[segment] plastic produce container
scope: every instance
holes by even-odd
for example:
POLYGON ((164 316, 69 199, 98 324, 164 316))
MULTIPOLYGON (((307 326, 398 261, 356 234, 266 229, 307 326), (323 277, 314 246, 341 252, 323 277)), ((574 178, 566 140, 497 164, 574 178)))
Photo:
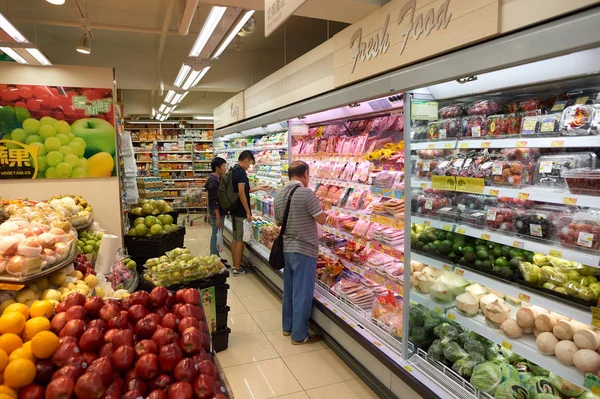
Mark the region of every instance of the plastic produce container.
POLYGON ((494 99, 489 99, 485 100, 481 100, 476 102, 469 105, 467 111, 467 115, 471 116, 472 115, 483 115, 485 116, 497 114, 502 108, 498 101, 494 99))
POLYGON ((462 126, 461 137, 472 138, 479 138, 488 136, 486 118, 481 115, 473 115, 462 119, 461 124, 462 126))
POLYGON ((467 210, 461 213, 459 219, 460 222, 463 223, 482 227, 486 226, 487 222, 487 212, 484 210, 467 210))
POLYGON ((502 231, 509 232, 513 231, 514 219, 514 215, 515 211, 513 209, 506 207, 492 207, 487 210, 486 215, 487 226, 489 229, 502 231))
POLYGON ((492 171, 491 178, 488 177, 488 181, 493 185, 506 185, 518 187, 524 185, 529 185, 533 183, 533 174, 534 164, 527 161, 511 161, 505 160, 503 161, 495 161, 492 166, 492 171))
POLYGON ((456 105, 449 105, 444 107, 439 110, 439 115, 441 119, 460 117, 464 115, 464 110, 463 106, 459 104, 454 104, 456 105))
POLYGON ((447 207, 452 207, 452 202, 451 198, 439 194, 435 194, 422 194, 418 196, 417 203, 417 213, 421 215, 436 216, 439 209, 447 207))
POLYGON ((564 187, 566 184, 563 174, 570 170, 586 167, 591 168, 595 167, 596 161, 596 154, 591 152, 583 153, 569 153, 553 155, 549 155, 540 157, 536 166, 535 175, 535 184, 540 186, 553 187, 564 187))
POLYGON ((552 114, 538 116, 538 132, 540 136, 549 136, 558 135, 560 132, 560 126, 561 114, 556 113, 552 114))
POLYGON ((598 132, 591 129, 592 118, 595 109, 589 105, 575 105, 566 108, 563 112, 561 123, 562 135, 574 136, 594 134, 598 134, 598 132))
POLYGON ((492 115, 487 118, 487 124, 486 128, 488 137, 493 137, 498 138, 519 136, 520 123, 521 117, 516 114, 508 114, 506 115, 492 115))
POLYGON ((563 171, 562 175, 565 179, 570 192, 574 194, 600 196, 600 170, 584 168, 582 169, 576 169, 567 171, 563 171))
POLYGON ((563 245, 598 252, 600 249, 600 214, 593 212, 579 212, 573 215, 565 215, 559 218, 557 225, 557 237, 563 245))
POLYGON ((558 209, 554 212, 550 210, 541 210, 531 209, 527 210, 519 209, 515 212, 514 219, 514 229, 517 234, 530 238, 536 239, 553 240, 555 237, 555 227, 556 218, 560 215, 561 211, 558 209))

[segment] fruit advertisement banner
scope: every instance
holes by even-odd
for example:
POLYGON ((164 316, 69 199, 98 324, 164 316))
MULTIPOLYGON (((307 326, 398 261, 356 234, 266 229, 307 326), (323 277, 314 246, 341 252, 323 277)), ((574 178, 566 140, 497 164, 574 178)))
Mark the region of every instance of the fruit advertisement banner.
POLYGON ((216 305, 215 288, 216 287, 213 286, 200 290, 203 306, 207 323, 212 334, 216 331, 216 305))
POLYGON ((113 90, 109 88, 76 88, 70 87, 0 84, 0 179, 84 178, 105 177, 116 175, 116 140, 113 104, 113 90))

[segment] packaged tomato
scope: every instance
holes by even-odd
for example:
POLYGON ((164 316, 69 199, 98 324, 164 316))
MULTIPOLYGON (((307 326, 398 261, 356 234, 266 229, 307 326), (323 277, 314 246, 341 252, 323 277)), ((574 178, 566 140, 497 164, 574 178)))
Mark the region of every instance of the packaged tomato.
POLYGON ((534 163, 527 161, 518 161, 500 160, 494 162, 492 168, 491 185, 508 185, 518 187, 522 185, 529 185, 533 183, 533 177, 534 163))
POLYGON ((440 118, 444 119, 451 118, 455 118, 460 117, 464 115, 464 110, 463 106, 459 104, 454 104, 456 105, 449 105, 444 107, 439 110, 439 114, 440 118))
POLYGON ((487 128, 486 117, 479 115, 474 115, 462 119, 462 128, 461 137, 476 138, 485 137, 488 135, 487 128))
POLYGON ((591 125, 594 109, 591 105, 575 105, 566 108, 563 113, 561 121, 562 135, 572 136, 594 134, 599 133, 591 131, 591 125))
POLYGON ((486 100, 480 100, 468 106, 467 115, 471 116, 474 115, 483 115, 485 116, 497 114, 502 108, 498 101, 491 99, 486 100))
POLYGON ((504 207, 491 207, 487 209, 486 215, 487 227, 493 230, 506 231, 508 232, 513 231, 513 225, 514 211, 512 208, 504 207))
POLYGON ((600 196, 600 170, 597 169, 581 168, 562 172, 562 177, 565 179, 570 192, 576 194, 600 196))
POLYGON ((565 215, 560 217, 557 223, 557 237, 563 245, 570 246, 595 251, 600 249, 599 241, 600 233, 600 213, 589 211, 587 212, 579 212, 573 215, 565 215))

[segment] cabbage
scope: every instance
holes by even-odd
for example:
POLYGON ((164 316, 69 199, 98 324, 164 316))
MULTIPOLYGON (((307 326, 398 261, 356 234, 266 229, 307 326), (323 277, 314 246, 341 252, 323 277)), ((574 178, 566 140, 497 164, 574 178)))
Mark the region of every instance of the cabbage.
POLYGON ((551 383, 547 377, 541 376, 537 376, 529 379, 525 384, 530 394, 533 398, 537 398, 541 394, 546 394, 553 398, 559 398, 559 394, 557 390, 551 383))
POLYGON ((502 382, 512 381, 516 382, 520 382, 519 374, 517 370, 514 366, 511 365, 506 363, 501 363, 500 367, 502 371, 502 382))
POLYGON ((527 390, 525 386, 518 382, 514 381, 506 381, 499 385, 494 395, 494 399, 528 399, 529 395, 527 390))
POLYGON ((533 373, 537 376, 541 376, 548 377, 549 375, 549 371, 542 367, 535 364, 536 363, 528 362, 529 366, 529 367, 533 373))
POLYGON ((573 397, 582 395, 585 391, 585 389, 578 386, 560 377, 553 373, 549 373, 549 380, 554 387, 562 394, 566 396, 573 397))
POLYGON ((600 396, 598 396, 588 391, 586 391, 580 396, 576 399, 600 399, 600 396))
POLYGON ((457 296, 465 292, 465 288, 469 285, 469 281, 460 276, 452 273, 445 273, 441 276, 440 276, 430 288, 429 293, 433 298, 443 302, 450 302, 457 296))
POLYGON ((485 362, 474 367, 470 382, 473 386, 483 392, 493 395, 495 391, 502 381, 502 371, 499 365, 492 362, 485 362))

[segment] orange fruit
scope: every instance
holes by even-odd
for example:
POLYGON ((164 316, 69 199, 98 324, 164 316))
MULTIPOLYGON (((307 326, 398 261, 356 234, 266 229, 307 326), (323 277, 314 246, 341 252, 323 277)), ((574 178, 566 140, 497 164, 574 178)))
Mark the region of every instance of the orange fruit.
POLYGON ((27 320, 29 317, 29 309, 25 304, 19 303, 14 303, 10 305, 4 310, 3 315, 8 313, 11 312, 17 312, 21 313, 27 320))
POLYGON ((20 335, 22 331, 25 326, 25 317, 21 313, 17 312, 9 312, 3 314, 0 318, 0 334, 11 333, 15 334, 20 335))
POLYGON ((9 356, 14 350, 22 347, 23 343, 21 339, 18 335, 9 333, 0 335, 0 348, 9 356))
POLYGON ((37 334, 43 331, 49 331, 51 326, 50 322, 47 318, 39 316, 41 317, 34 317, 28 320, 25 324, 24 338, 26 341, 30 340, 37 334))
MULTIPOLYGON (((0 394, 12 399, 18 399, 18 395, 16 391, 13 389, 5 385, 0 385, 0 394)), ((1 399, 1 395, 0 397, 1 399)))
POLYGON ((32 360, 22 358, 18 358, 8 364, 4 371, 4 384, 12 388, 20 388, 29 385, 34 381, 36 373, 36 367, 32 360))
POLYGON ((50 331, 42 331, 33 337, 31 341, 31 351, 36 358, 43 359, 47 359, 51 357, 59 346, 59 339, 57 335, 50 331))
POLYGON ((4 394, 0 393, 0 399, 17 399, 17 397, 13 397, 7 394, 4 394))
MULTIPOLYGON (((8 363, 8 356, 6 352, 4 350, 0 349, 0 373, 2 372, 8 363)), ((1 391, 0 389, 0 393, 2 393, 1 391)))
POLYGON ((36 300, 34 302, 29 310, 30 314, 30 317, 34 318, 35 317, 44 317, 49 319, 53 316, 54 312, 54 307, 52 303, 48 300, 36 300))
POLYGON ((34 361, 35 360, 31 352, 31 349, 24 346, 23 347, 16 349, 12 352, 8 358, 9 363, 10 363, 17 359, 28 359, 32 361, 34 361))

